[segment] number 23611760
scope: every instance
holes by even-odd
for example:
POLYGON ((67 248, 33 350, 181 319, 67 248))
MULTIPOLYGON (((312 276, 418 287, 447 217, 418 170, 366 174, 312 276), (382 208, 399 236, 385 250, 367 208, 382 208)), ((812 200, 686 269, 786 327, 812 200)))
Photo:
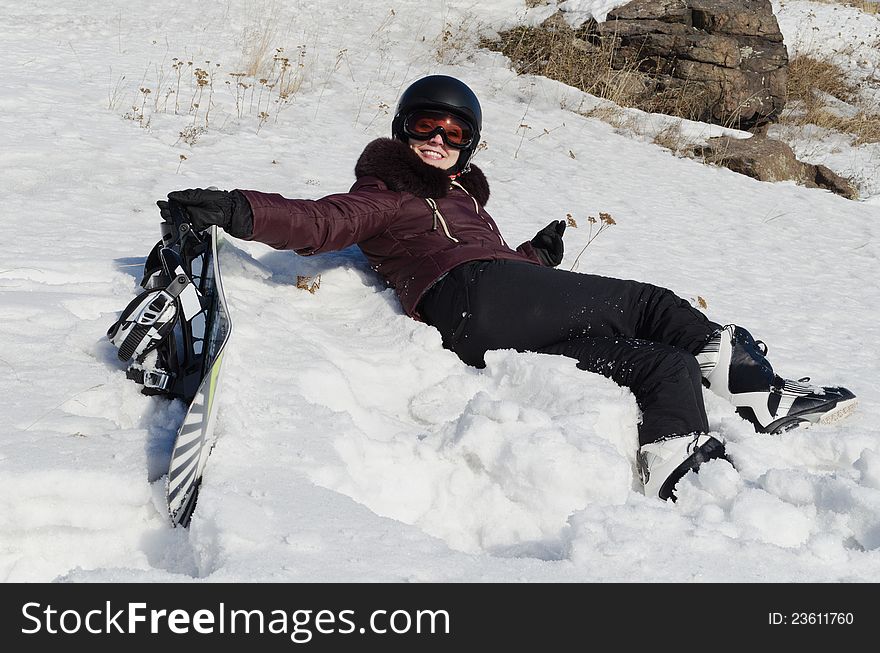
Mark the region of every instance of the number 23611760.
POLYGON ((845 612, 793 612, 788 614, 776 612, 770 612, 768 615, 768 624, 773 625, 850 625, 854 622, 853 613, 845 612))

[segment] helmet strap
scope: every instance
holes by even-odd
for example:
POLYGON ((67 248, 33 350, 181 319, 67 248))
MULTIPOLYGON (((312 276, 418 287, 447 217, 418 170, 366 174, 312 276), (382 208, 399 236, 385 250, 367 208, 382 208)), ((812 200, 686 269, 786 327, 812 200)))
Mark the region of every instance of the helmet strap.
POLYGON ((461 169, 454 173, 449 175, 450 181, 454 182, 460 177, 464 175, 469 173, 471 169, 470 156, 466 163, 461 169))
POLYGON ((449 175, 450 182, 454 182, 458 180, 458 178, 470 172, 471 168, 469 162, 463 169, 449 175))

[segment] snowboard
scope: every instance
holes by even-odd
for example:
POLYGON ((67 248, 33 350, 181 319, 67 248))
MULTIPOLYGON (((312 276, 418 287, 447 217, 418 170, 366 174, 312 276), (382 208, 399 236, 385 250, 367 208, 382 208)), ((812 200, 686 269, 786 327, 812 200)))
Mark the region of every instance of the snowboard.
MULTIPOLYGON (((206 462, 215 442, 214 432, 218 405, 217 400, 224 354, 232 333, 232 324, 222 283, 218 254, 222 236, 218 228, 213 225, 205 236, 210 244, 197 262, 199 267, 192 272, 193 280, 198 279, 200 294, 207 300, 203 318, 198 323, 204 325, 201 335, 201 362, 197 385, 188 405, 185 417, 177 432, 171 456, 166 484, 166 496, 169 513, 173 524, 185 527, 189 525, 196 502, 206 462)), ((197 342, 198 336, 195 332, 192 341, 197 342)))
POLYGON ((162 222, 162 238, 147 256, 141 286, 145 289, 123 311, 119 319, 108 330, 108 337, 118 348, 118 359, 130 362, 126 376, 143 385, 142 393, 182 400, 186 405, 185 415, 175 435, 165 485, 165 494, 169 518, 174 526, 188 527, 194 511, 207 459, 214 445, 218 398, 224 354, 232 333, 232 324, 223 287, 218 252, 222 245, 222 233, 215 225, 201 232, 190 227, 182 207, 170 202, 172 222, 162 222))

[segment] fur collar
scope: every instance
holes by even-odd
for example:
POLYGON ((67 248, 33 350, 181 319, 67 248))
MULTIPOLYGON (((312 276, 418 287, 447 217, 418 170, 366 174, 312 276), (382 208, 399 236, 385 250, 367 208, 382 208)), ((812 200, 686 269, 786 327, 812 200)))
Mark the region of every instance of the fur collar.
MULTIPOLYGON (((368 144, 361 155, 355 167, 355 174, 358 179, 369 176, 375 177, 383 181, 390 190, 397 192, 408 192, 418 197, 439 199, 446 196, 451 187, 449 177, 445 171, 433 167, 423 162, 411 148, 403 142, 387 138, 379 138, 368 144)), ((481 170, 472 164, 469 172, 458 177, 456 181, 468 191, 481 206, 485 206, 489 198, 489 189, 487 180, 481 170)))

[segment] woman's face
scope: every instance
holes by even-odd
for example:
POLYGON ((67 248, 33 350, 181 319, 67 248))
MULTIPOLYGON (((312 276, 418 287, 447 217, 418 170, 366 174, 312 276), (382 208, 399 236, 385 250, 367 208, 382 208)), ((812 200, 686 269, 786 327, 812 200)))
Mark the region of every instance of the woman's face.
POLYGON ((409 139, 409 146, 417 153, 421 160, 429 165, 445 170, 452 168, 458 162, 460 151, 454 148, 448 147, 444 142, 441 135, 439 133, 428 140, 419 140, 412 138, 409 139))

